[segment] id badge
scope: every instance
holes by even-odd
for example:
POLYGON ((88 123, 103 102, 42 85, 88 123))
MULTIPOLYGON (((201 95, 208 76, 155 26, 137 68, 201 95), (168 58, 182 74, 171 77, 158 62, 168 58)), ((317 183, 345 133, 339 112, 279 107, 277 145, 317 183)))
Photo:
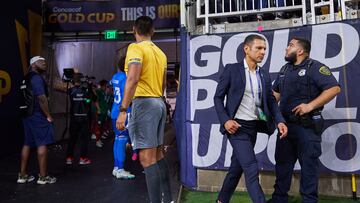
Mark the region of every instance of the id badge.
POLYGON ((259 120, 263 121, 267 121, 267 119, 266 115, 262 110, 262 109, 258 107, 258 114, 259 120))

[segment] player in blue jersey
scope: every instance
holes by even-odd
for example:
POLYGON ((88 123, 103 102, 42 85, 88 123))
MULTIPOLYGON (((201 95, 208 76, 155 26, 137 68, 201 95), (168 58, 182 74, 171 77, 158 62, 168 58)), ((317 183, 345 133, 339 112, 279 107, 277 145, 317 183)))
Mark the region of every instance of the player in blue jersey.
MULTIPOLYGON (((119 50, 119 55, 120 57, 118 63, 119 72, 114 75, 110 83, 113 87, 114 97, 114 101, 112 106, 111 115, 112 123, 115 134, 114 151, 114 168, 112 174, 118 178, 123 179, 131 179, 136 177, 129 172, 124 170, 124 165, 126 154, 126 145, 129 141, 129 134, 128 129, 122 130, 124 131, 119 131, 116 127, 116 120, 118 116, 120 107, 122 102, 122 98, 124 91, 126 79, 126 75, 124 71, 125 58, 127 49, 127 45, 119 50)), ((131 110, 129 108, 128 114, 131 110)))

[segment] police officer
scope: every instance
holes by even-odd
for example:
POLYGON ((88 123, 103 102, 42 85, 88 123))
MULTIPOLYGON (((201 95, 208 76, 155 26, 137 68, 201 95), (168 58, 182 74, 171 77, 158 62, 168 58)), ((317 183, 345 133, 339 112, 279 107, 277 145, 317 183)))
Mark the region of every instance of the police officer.
POLYGON ((74 160, 74 149, 78 139, 80 136, 81 142, 80 158, 79 165, 86 165, 91 163, 91 161, 88 157, 88 144, 90 136, 89 122, 89 118, 91 101, 91 90, 89 89, 88 84, 84 83, 81 80, 85 77, 80 73, 75 73, 73 77, 73 82, 74 86, 68 90, 71 102, 70 111, 70 137, 68 145, 67 153, 66 164, 71 165, 74 160))
POLYGON ((301 38, 293 38, 286 49, 285 59, 288 63, 283 66, 273 85, 274 94, 277 100, 280 101, 280 110, 286 120, 288 128, 288 136, 284 139, 277 139, 275 155, 276 164, 275 168, 276 172, 276 179, 272 196, 272 202, 288 202, 288 194, 291 184, 292 173, 295 163, 298 158, 301 166, 301 172, 300 191, 302 198, 302 202, 317 202, 319 165, 319 157, 321 154, 321 137, 323 120, 321 114, 324 105, 330 101, 341 91, 338 83, 327 66, 315 60, 309 58, 311 46, 309 41, 301 38))

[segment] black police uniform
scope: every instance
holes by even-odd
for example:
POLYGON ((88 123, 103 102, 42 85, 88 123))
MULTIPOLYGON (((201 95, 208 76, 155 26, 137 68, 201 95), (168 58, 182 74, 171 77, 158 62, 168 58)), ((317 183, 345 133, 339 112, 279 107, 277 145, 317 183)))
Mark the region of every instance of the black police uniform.
POLYGON ((317 202, 317 195, 319 164, 319 157, 321 154, 321 132, 315 130, 313 112, 301 117, 293 114, 291 110, 302 103, 308 103, 320 95, 323 91, 335 86, 339 85, 335 78, 327 66, 313 59, 306 59, 298 65, 287 64, 282 68, 273 85, 273 90, 281 94, 280 103, 280 110, 286 120, 288 128, 288 134, 286 138, 281 140, 277 137, 275 156, 276 164, 275 168, 276 172, 276 179, 274 187, 274 192, 272 196, 273 202, 288 202, 288 197, 287 193, 290 188, 293 169, 298 158, 301 168, 300 194, 301 193, 303 202, 317 202))
POLYGON ((67 153, 67 157, 73 157, 74 153, 74 149, 78 138, 80 137, 81 144, 80 157, 87 158, 88 148, 88 144, 90 136, 90 124, 89 119, 91 103, 90 99, 91 95, 88 90, 88 89, 81 86, 75 86, 70 88, 68 92, 71 101, 70 110, 70 137, 68 145, 67 153))

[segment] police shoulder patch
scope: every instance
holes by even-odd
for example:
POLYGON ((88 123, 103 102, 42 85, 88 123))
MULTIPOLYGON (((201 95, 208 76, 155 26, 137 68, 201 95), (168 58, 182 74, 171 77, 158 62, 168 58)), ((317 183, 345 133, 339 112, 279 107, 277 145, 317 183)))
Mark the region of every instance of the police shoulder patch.
POLYGON ((322 66, 319 68, 319 72, 324 75, 330 76, 331 74, 331 72, 327 66, 322 66))

